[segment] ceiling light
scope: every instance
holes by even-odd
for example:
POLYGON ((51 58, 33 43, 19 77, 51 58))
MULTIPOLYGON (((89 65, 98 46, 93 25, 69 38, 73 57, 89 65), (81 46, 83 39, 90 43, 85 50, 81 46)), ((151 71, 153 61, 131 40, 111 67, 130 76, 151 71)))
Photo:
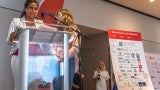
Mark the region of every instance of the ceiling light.
POLYGON ((150 0, 150 2, 154 2, 156 0, 150 0))

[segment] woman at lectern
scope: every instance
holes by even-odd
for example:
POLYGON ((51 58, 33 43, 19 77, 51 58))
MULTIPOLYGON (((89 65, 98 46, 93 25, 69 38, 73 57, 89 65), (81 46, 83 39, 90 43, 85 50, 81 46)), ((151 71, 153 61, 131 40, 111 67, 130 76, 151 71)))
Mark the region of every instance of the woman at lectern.
POLYGON ((17 73, 18 65, 18 44, 15 42, 12 41, 16 38, 16 33, 22 28, 24 28, 28 26, 31 26, 37 28, 39 27, 38 23, 34 23, 35 22, 41 22, 39 23, 43 22, 41 20, 37 20, 36 17, 38 11, 39 5, 37 1, 35 0, 27 0, 24 5, 24 8, 20 18, 13 18, 13 19, 10 25, 8 33, 7 40, 8 44, 12 46, 10 53, 12 55, 11 60, 11 66, 14 77, 15 85, 15 90, 16 90, 17 86, 17 75, 18 71, 17 73), (32 21, 33 23, 31 23, 32 21), (27 21, 29 22, 26 22, 27 21))
POLYGON ((78 35, 78 34, 73 30, 78 29, 77 25, 74 23, 72 14, 71 13, 68 9, 62 9, 58 11, 55 15, 57 19, 55 19, 57 24, 60 25, 64 25, 74 27, 72 28, 59 28, 59 30, 66 31, 70 34, 69 37, 69 90, 71 90, 73 81, 74 73, 78 72, 79 68, 79 61, 78 54, 79 50, 78 35))

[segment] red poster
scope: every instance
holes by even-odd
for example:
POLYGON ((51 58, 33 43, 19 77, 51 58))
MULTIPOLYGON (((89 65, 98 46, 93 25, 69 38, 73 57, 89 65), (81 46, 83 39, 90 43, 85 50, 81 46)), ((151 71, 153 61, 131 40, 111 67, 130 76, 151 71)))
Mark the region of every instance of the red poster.
MULTIPOLYGON (((40 19, 41 19, 41 13, 44 12, 48 12, 53 14, 59 10, 63 8, 64 0, 42 0, 40 3, 40 8, 39 9, 37 18, 40 19)), ((54 19, 48 16, 49 17, 45 17, 44 22, 47 23, 52 23, 50 24, 54 23, 54 19)))

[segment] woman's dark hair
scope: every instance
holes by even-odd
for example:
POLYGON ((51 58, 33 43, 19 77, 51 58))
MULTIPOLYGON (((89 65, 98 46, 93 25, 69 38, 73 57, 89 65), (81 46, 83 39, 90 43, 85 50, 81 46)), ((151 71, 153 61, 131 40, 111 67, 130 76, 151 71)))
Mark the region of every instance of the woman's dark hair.
MULTIPOLYGON (((26 9, 30 3, 36 3, 38 6, 39 8, 39 5, 37 1, 35 0, 26 0, 25 4, 24 5, 24 9, 26 9)), ((21 18, 22 17, 26 15, 26 12, 23 10, 21 14, 21 18)))

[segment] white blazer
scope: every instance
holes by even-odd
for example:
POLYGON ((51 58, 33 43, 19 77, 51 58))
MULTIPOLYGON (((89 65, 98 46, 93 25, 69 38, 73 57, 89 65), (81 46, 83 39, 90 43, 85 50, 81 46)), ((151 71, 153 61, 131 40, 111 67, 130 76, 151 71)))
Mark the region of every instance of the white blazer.
MULTIPOLYGON (((25 17, 21 17, 23 18, 13 18, 13 19, 10 25, 7 38, 7 43, 12 46, 11 49, 10 54, 11 54, 15 53, 18 48, 18 43, 14 42, 11 42, 10 39, 10 34, 13 32, 17 32, 19 30, 27 27, 25 23, 24 24, 25 20, 25 17)), ((34 22, 44 23, 42 22, 44 21, 40 20, 34 19, 34 22)), ((39 28, 39 24, 37 23, 35 23, 36 27, 34 28, 39 28)))

